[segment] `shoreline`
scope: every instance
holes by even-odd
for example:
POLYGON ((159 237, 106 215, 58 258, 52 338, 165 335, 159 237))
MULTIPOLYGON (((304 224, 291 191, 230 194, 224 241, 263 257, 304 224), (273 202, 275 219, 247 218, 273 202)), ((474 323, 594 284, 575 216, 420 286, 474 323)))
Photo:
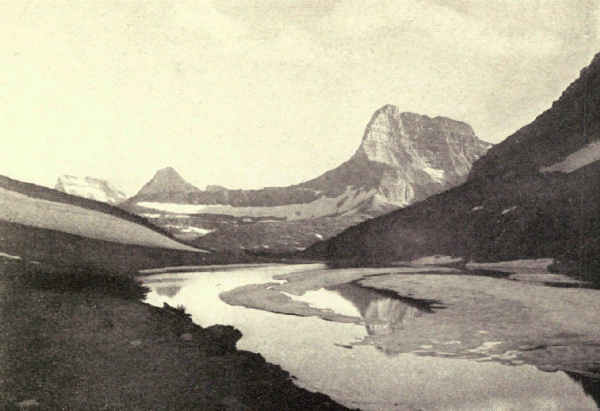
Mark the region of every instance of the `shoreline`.
POLYGON ((170 307, 155 307, 138 300, 141 287, 134 278, 89 276, 80 281, 71 277, 70 273, 52 274, 47 280, 40 275, 46 270, 38 265, 2 260, 0 264, 0 302, 2 342, 0 346, 0 403, 4 409, 18 409, 29 406, 45 409, 165 409, 240 410, 263 409, 267 410, 298 409, 346 410, 326 395, 308 391, 295 385, 289 373, 277 365, 268 363, 261 355, 236 349, 241 333, 231 326, 219 325, 204 328, 194 323, 183 311, 170 307))

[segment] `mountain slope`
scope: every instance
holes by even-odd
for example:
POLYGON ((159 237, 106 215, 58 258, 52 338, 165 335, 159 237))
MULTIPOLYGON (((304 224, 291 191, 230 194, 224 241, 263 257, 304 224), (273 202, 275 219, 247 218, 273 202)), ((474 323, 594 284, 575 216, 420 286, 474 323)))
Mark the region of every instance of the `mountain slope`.
POLYGON ((202 261, 199 255, 207 252, 180 242, 161 229, 156 227, 145 219, 104 203, 66 194, 58 191, 14 180, 0 176, 0 251, 34 259, 72 264, 102 263, 108 266, 116 264, 125 265, 128 257, 135 258, 132 254, 146 255, 150 258, 137 258, 138 265, 148 267, 160 265, 161 256, 172 263, 181 257, 188 261, 202 261))
POLYGON ((70 175, 62 175, 57 180, 55 189, 65 193, 103 202, 114 205, 126 200, 127 196, 123 192, 104 180, 88 177, 83 178, 70 175))
POLYGON ((306 251, 306 255, 337 259, 350 259, 360 263, 375 263, 435 254, 443 254, 490 260, 518 258, 551 257, 578 262, 582 271, 594 265, 600 250, 600 193, 597 189, 600 176, 600 159, 597 143, 600 136, 600 54, 592 62, 548 110, 476 161, 466 183, 421 202, 350 228, 332 239, 314 245, 306 251))
POLYGON ((328 237, 357 222, 410 204, 463 182, 466 178, 472 163, 492 145, 478 139, 469 125, 451 119, 401 112, 394 106, 386 105, 375 112, 366 127, 360 146, 351 158, 339 166, 309 181, 286 187, 271 187, 254 190, 235 190, 212 186, 202 191, 184 181, 173 169, 160 170, 137 194, 121 205, 127 209, 155 219, 165 227, 179 227, 172 232, 184 238, 193 227, 212 231, 196 241, 206 248, 212 243, 246 248, 271 247, 290 250, 305 247, 316 238, 328 237), (301 235, 294 235, 296 222, 306 227, 301 235))

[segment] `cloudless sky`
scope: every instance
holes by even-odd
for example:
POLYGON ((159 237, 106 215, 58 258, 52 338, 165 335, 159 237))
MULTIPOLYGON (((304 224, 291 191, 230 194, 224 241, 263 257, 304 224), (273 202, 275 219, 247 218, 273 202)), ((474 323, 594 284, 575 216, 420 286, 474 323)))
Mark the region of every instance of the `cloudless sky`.
POLYGON ((118 1, 0 0, 0 174, 51 187, 61 173, 109 179, 132 195, 161 167, 173 166, 190 182, 200 187, 213 183, 233 188, 251 188, 298 183, 334 167, 349 158, 360 144, 364 128, 374 110, 385 104, 395 104, 402 110, 435 116, 441 115, 470 123, 479 137, 495 144, 532 120, 552 103, 600 49, 600 2, 594 0, 194 0, 118 1))

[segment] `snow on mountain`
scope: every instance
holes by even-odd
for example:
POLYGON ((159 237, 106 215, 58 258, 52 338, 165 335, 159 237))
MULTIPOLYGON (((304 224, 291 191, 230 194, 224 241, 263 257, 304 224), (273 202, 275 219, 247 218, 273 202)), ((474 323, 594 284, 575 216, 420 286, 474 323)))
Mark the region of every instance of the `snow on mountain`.
POLYGON ((542 167, 539 171, 543 173, 548 172, 557 172, 570 173, 578 169, 594 162, 600 160, 600 142, 595 141, 568 155, 564 160, 547 167, 542 167))
POLYGON ((233 216, 273 217, 298 220, 353 213, 363 213, 367 216, 374 216, 412 203, 442 191, 462 182, 466 179, 472 163, 492 145, 478 139, 468 124, 442 117, 433 118, 413 113, 400 112, 396 106, 386 105, 375 112, 367 125, 360 145, 355 153, 348 161, 316 178, 294 186, 265 188, 256 190, 231 190, 217 186, 209 186, 209 190, 200 190, 187 182, 172 168, 161 169, 128 203, 137 206, 171 213, 190 214, 219 214, 233 216))
POLYGON ((80 177, 69 175, 61 175, 58 180, 54 188, 65 193, 82 197, 111 204, 117 204, 127 199, 126 194, 107 181, 90 177, 80 177))

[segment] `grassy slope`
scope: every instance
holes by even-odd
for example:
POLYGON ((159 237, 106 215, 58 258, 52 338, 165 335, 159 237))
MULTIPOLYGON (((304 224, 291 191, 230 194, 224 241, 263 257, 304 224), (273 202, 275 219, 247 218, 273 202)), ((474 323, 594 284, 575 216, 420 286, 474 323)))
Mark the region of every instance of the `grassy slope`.
POLYGON ((266 363, 260 355, 236 350, 235 343, 241 335, 231 327, 216 326, 203 329, 193 324, 189 318, 173 310, 160 309, 138 302, 141 290, 129 280, 94 271, 61 272, 26 263, 0 261, 0 333, 2 337, 0 344, 0 409, 16 409, 19 401, 36 400, 42 409, 135 409, 139 410, 170 409, 272 409, 344 409, 323 395, 308 392, 293 385, 288 374, 277 366, 266 363), (192 336, 190 342, 180 338, 185 332, 192 336))
POLYGON ((224 264, 235 262, 262 262, 258 258, 243 254, 214 253, 208 254, 168 249, 129 245, 88 238, 53 230, 44 229, 0 221, 0 251, 19 256, 32 260, 48 262, 53 265, 64 266, 81 266, 102 268, 124 273, 132 273, 140 269, 166 266, 183 265, 224 264))
POLYGON ((118 207, 113 206, 106 203, 64 193, 60 191, 37 185, 14 180, 4 176, 0 176, 0 187, 34 198, 73 205, 105 213, 147 227, 168 237, 174 239, 167 231, 152 224, 146 219, 142 217, 128 212, 118 207))

